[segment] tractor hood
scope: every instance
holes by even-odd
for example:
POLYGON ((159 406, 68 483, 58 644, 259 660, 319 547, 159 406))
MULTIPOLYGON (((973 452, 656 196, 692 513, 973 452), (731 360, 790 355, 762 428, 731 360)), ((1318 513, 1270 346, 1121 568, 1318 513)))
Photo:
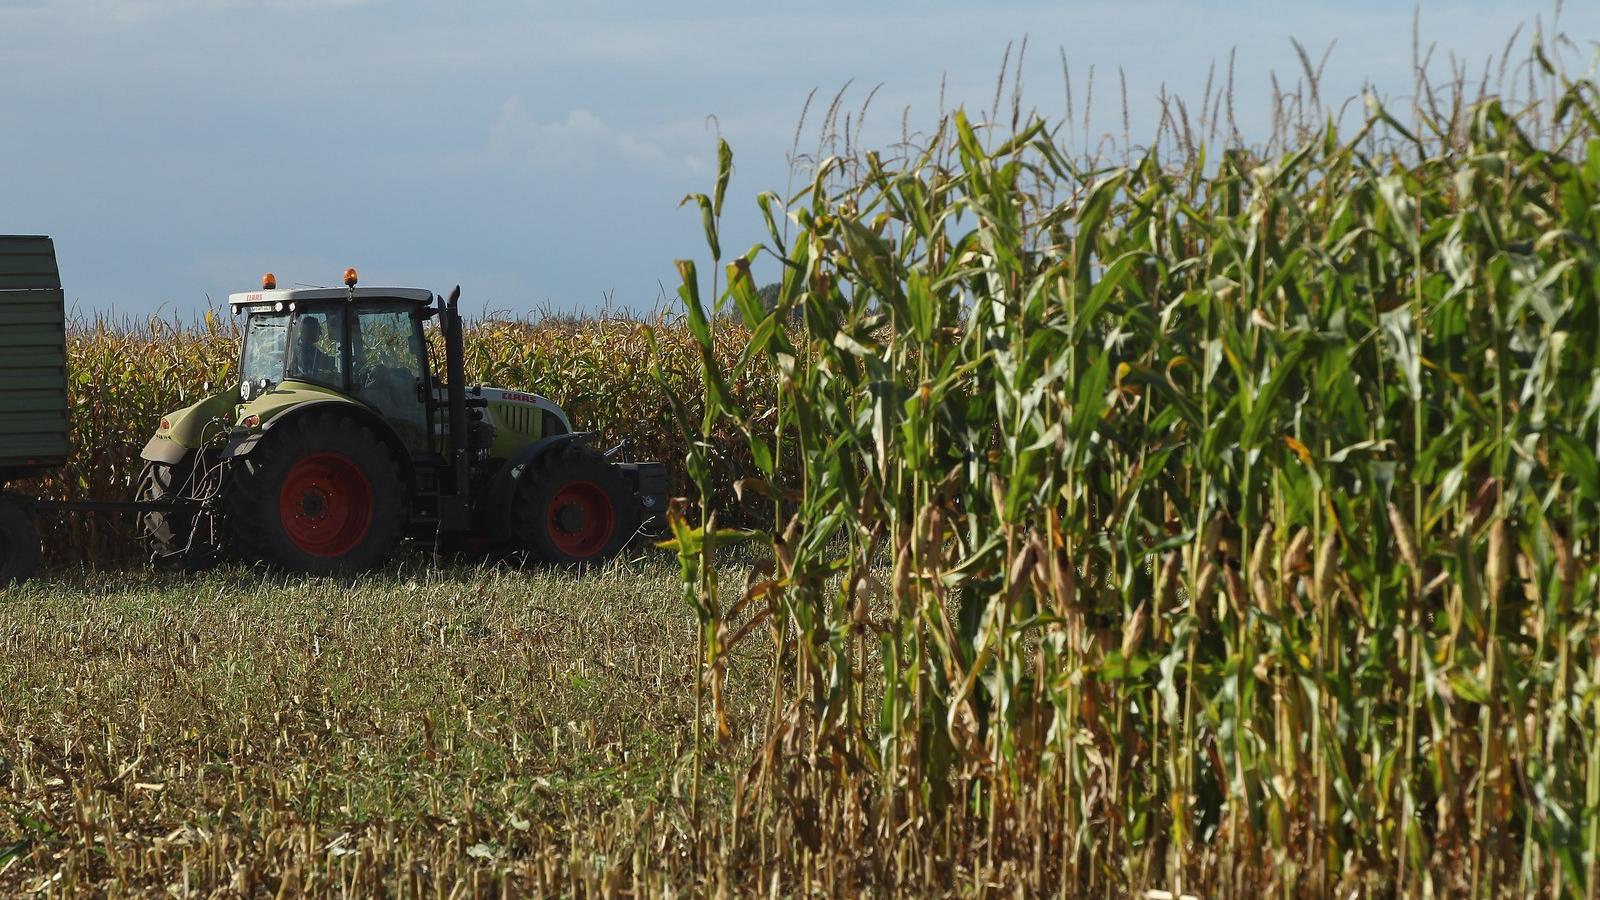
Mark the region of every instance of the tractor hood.
POLYGON ((571 423, 564 411, 553 402, 539 395, 507 389, 486 387, 475 387, 468 390, 469 400, 482 400, 484 421, 494 427, 494 440, 489 453, 494 458, 510 458, 517 450, 542 438, 573 431, 571 423))

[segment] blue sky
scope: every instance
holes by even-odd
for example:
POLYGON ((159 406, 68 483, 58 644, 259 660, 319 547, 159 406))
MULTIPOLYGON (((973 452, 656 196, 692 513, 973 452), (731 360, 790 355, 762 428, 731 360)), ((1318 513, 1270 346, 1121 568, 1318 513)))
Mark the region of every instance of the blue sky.
MULTIPOLYGON (((1061 3, 819 2, 768 9, 752 3, 707 3, 322 0, 0 0, 0 233, 47 233, 55 236, 69 295, 84 312, 191 314, 274 271, 282 283, 334 284, 347 264, 360 267, 364 283, 462 289, 472 308, 519 313, 541 309, 652 308, 671 285, 675 257, 704 255, 697 212, 676 206, 686 192, 709 189, 718 127, 737 156, 723 245, 740 249, 760 238, 754 194, 784 187, 795 126, 808 93, 819 88, 813 115, 851 78, 844 108, 854 111, 879 84, 867 118, 866 144, 885 144, 899 137, 903 110, 914 131, 936 125, 942 79, 947 103, 989 108, 1007 42, 1030 40, 1023 72, 1025 104, 1057 116, 1065 105, 1059 50, 1065 50, 1080 104, 1090 65, 1096 68, 1096 131, 1122 133, 1116 70, 1126 73, 1134 142, 1152 136, 1160 87, 1197 102, 1210 65, 1237 47, 1237 115, 1247 139, 1266 132, 1271 71, 1287 86, 1300 76, 1291 35, 1317 55, 1334 40, 1323 96, 1351 96, 1369 79, 1391 101, 1405 102, 1411 91, 1412 5, 1367 0, 1290 3, 1165 0, 1061 3)), ((1443 0, 1421 4, 1422 39, 1437 45, 1433 73, 1446 76, 1451 53, 1477 74, 1522 22, 1521 54, 1541 13, 1548 30, 1555 8, 1498 0, 1443 0)), ((1559 27, 1580 47, 1567 58, 1585 72, 1600 32, 1600 2, 1563 9, 1559 27)))

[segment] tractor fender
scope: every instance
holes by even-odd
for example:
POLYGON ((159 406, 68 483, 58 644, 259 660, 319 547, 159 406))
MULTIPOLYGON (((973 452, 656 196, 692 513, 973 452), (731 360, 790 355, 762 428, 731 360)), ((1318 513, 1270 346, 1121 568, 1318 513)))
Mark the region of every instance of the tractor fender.
POLYGON ((144 446, 139 456, 146 461, 162 463, 169 465, 177 465, 192 451, 173 440, 153 437, 144 446))
POLYGON ((415 490, 417 480, 411 455, 389 424, 366 406, 343 398, 330 397, 303 401, 286 408, 261 425, 259 430, 243 435, 231 436, 221 455, 223 459, 228 460, 245 457, 252 453, 266 435, 282 423, 295 420, 311 412, 320 411, 332 411, 368 426, 385 445, 398 462, 409 492, 415 490))
POLYGON ((496 472, 483 496, 480 512, 485 534, 494 538, 503 537, 511 533, 513 504, 521 476, 533 462, 549 452, 560 450, 574 443, 589 443, 599 436, 597 432, 570 432, 543 438, 520 449, 496 472))

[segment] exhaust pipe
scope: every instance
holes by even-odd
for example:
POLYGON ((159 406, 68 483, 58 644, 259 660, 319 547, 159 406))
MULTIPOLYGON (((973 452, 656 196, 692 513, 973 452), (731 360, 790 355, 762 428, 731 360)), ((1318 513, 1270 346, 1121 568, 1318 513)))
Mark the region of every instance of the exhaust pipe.
POLYGON ((463 326, 458 307, 461 289, 458 284, 451 293, 446 304, 444 336, 446 345, 447 393, 448 419, 455 474, 455 494, 463 499, 469 496, 470 486, 469 448, 466 398, 463 326))

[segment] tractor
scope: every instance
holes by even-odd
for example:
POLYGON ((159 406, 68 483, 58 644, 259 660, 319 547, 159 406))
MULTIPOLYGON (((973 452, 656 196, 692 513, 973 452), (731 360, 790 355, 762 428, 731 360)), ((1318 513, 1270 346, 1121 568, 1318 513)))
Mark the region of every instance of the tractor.
POLYGON ((441 547, 500 548, 556 564, 585 564, 607 560, 664 512, 669 486, 663 464, 617 460, 625 444, 601 453, 594 433, 575 431, 563 409, 539 395, 467 384, 459 286, 445 300, 424 289, 360 287, 355 269, 346 271, 343 288, 279 289, 270 273, 259 290, 230 295, 230 309, 245 317, 237 382, 163 418, 141 453, 144 463, 133 508, 152 559, 201 566, 226 553, 286 571, 339 575, 365 570, 385 561, 403 538, 441 547))

